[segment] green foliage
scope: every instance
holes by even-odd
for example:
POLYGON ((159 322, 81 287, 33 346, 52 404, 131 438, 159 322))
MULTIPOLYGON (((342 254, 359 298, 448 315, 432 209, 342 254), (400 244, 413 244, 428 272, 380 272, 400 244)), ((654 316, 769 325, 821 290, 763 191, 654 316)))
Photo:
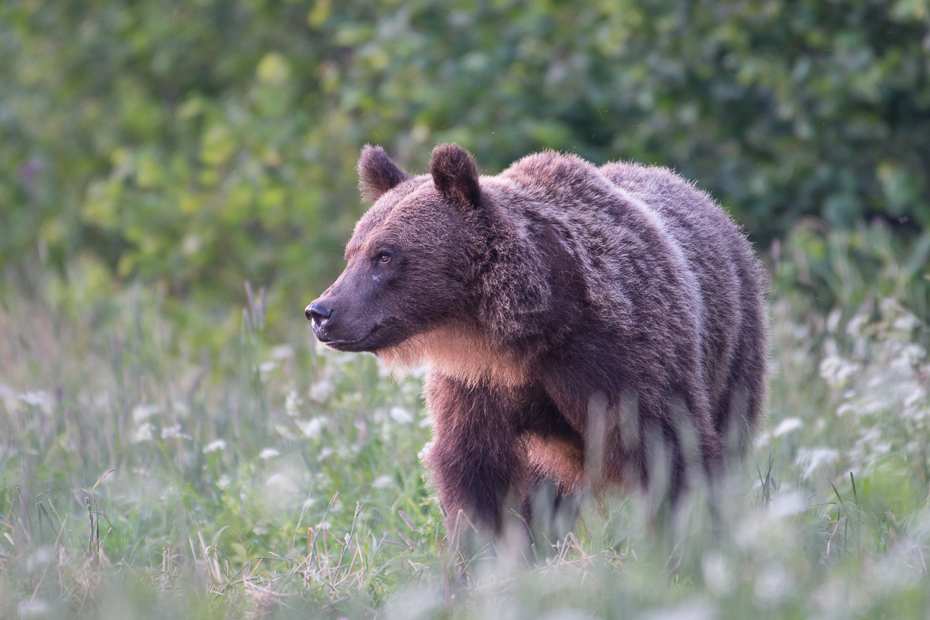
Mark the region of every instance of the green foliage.
POLYGON ((249 1, 89 2, 32 0, 0 6, 0 262, 8 271, 28 271, 38 256, 65 272, 75 257, 87 253, 122 281, 160 282, 172 296, 223 304, 248 280, 277 286, 283 305, 299 306, 338 271, 341 247, 361 209, 355 191, 355 157, 364 142, 382 143, 410 170, 422 171, 433 144, 454 139, 474 151, 485 170, 495 172, 522 155, 545 147, 572 151, 595 162, 621 158, 671 165, 718 197, 760 240, 781 234, 802 214, 815 214, 841 228, 877 213, 930 226, 926 170, 930 169, 930 84, 926 51, 930 13, 926 0, 832 1, 567 2, 512 0, 489 2, 306 2, 249 1))
POLYGON ((868 301, 873 302, 876 297, 897 299, 925 321, 930 317, 930 231, 911 239, 896 238, 887 227, 879 222, 871 226, 860 224, 850 229, 832 229, 821 220, 806 218, 793 227, 783 243, 775 241, 772 246, 772 259, 777 266, 773 277, 777 288, 785 293, 802 294, 812 299, 821 310, 828 312, 834 308, 857 308, 868 301))

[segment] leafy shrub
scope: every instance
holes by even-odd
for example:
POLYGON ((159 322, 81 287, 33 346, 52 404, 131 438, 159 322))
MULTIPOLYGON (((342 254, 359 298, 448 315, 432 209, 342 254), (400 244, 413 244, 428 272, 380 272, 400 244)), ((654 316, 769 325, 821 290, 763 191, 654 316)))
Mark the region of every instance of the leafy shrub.
POLYGON ((80 253, 89 252, 118 279, 160 282, 170 294, 226 304, 245 280, 277 285, 289 304, 298 306, 338 272, 340 249, 361 209, 355 191, 354 158, 364 142, 384 143, 402 164, 421 171, 433 144, 453 139, 472 149, 487 171, 496 171, 528 152, 549 148, 572 151, 597 163, 620 157, 670 165, 718 196, 761 241, 781 234, 803 214, 817 214, 840 228, 876 214, 930 225, 926 170, 930 168, 930 83, 926 59, 928 6, 924 0, 735 1, 570 3, 518 0, 488 3, 391 0, 377 5, 351 0, 340 2, 119 1, 102 3, 36 0, 0 6, 0 202, 4 210, 0 239, 0 263, 9 271, 28 271, 38 257, 61 270, 80 253))

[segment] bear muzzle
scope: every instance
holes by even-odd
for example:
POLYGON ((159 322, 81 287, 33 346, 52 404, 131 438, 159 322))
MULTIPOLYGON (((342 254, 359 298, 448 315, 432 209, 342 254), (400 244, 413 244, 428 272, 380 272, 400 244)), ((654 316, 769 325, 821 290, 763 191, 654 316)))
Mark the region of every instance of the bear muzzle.
POLYGON ((311 321, 314 334, 319 341, 336 350, 358 351, 367 350, 366 345, 374 333, 378 331, 380 325, 370 326, 363 322, 351 319, 352 311, 346 312, 344 308, 338 312, 332 304, 322 298, 311 303, 305 310, 306 317, 311 321))
POLYGON ((305 310, 305 316, 312 322, 312 326, 314 333, 319 340, 324 343, 330 340, 327 336, 325 330, 325 326, 332 317, 334 312, 332 308, 317 300, 307 306, 305 310))

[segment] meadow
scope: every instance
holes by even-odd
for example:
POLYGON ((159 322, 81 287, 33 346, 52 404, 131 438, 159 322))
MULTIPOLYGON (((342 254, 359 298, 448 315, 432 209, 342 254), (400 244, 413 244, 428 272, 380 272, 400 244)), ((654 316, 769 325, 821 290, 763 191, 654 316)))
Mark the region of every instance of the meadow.
POLYGON ((765 254, 770 274, 771 358, 767 420, 743 465, 732 474, 723 500, 722 523, 715 528, 698 493, 676 521, 659 533, 646 525, 643 499, 634 495, 584 503, 575 531, 553 545, 538 542, 532 559, 504 546, 496 559, 476 563, 466 578, 444 545, 441 508, 420 460, 431 434, 420 394, 420 372, 394 379, 372 356, 335 353, 315 344, 300 312, 275 312, 257 285, 243 290, 241 306, 216 319, 223 346, 199 348, 170 315, 167 300, 155 288, 138 285, 94 297, 94 275, 75 269, 67 286, 48 278, 38 283, 35 294, 5 295, 0 306, 0 618, 290 618, 690 618, 926 618, 930 610, 928 477, 930 473, 930 366, 925 315, 928 237, 903 246, 881 225, 835 233, 803 225, 765 254))

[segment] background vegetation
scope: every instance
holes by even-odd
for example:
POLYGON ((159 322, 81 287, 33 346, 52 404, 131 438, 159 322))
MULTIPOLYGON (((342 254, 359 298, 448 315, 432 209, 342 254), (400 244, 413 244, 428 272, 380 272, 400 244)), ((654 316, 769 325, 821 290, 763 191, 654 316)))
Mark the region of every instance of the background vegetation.
POLYGON ((307 2, 273 0, 121 1, 102 2, 29 0, 0 7, 0 202, 6 211, 0 235, 0 261, 9 270, 46 262, 63 274, 81 256, 122 282, 160 283, 170 295, 220 305, 241 297, 243 280, 275 285, 277 293, 296 306, 340 270, 340 247, 360 213, 354 165, 362 143, 379 143, 410 170, 423 171, 432 145, 453 139, 474 151, 483 170, 494 174, 528 152, 549 148, 572 151, 598 164, 619 157, 671 166, 717 196, 765 247, 804 215, 817 215, 836 227, 879 215, 912 233, 930 224, 930 150, 929 8, 925 0, 874 0, 583 2, 506 0, 447 3, 434 0, 307 2))
POLYGON ((927 355, 930 308, 930 4, 926 0, 540 1, 117 1, 0 3, 0 617, 322 616, 463 617, 926 617, 928 610, 930 364, 927 355), (727 536, 713 537, 697 503, 689 519, 661 538, 643 529, 639 498, 617 498, 606 514, 589 505, 576 532, 528 566, 507 554, 461 581, 443 551, 440 509, 417 456, 430 437, 416 375, 394 382, 370 357, 333 355, 309 342, 301 310, 341 269, 342 246, 360 213, 354 166, 361 144, 378 143, 410 171, 423 171, 434 144, 454 140, 471 149, 489 174, 542 147, 571 151, 597 163, 620 158, 669 165, 714 194, 745 228, 770 267, 773 352, 769 421, 727 498, 727 536))

